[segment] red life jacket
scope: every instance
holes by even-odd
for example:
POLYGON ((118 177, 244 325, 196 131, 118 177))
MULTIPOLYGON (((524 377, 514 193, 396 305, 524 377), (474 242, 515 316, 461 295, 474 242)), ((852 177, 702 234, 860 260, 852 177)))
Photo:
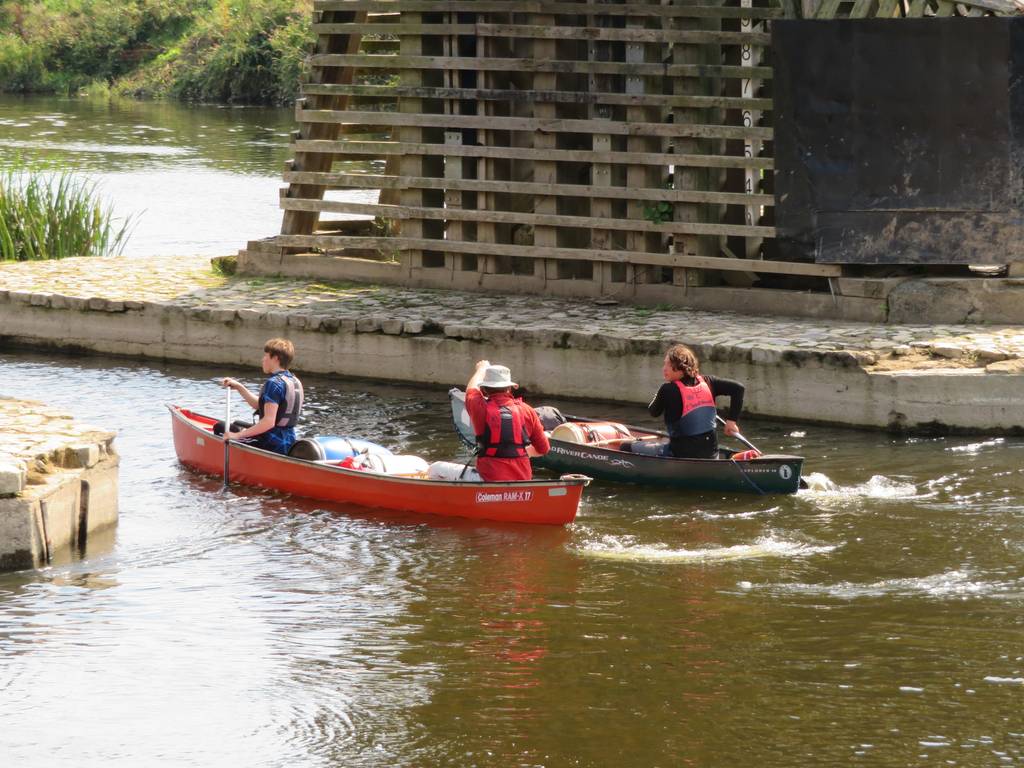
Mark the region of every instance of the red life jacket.
POLYGON ((526 447, 530 441, 522 408, 529 407, 517 400, 513 400, 500 406, 492 400, 488 400, 486 404, 484 432, 476 436, 480 451, 480 456, 499 458, 522 458, 527 457, 526 447))
POLYGON ((687 437, 702 434, 715 429, 717 413, 713 394, 709 386, 703 377, 698 376, 696 385, 686 386, 680 380, 675 381, 682 400, 682 416, 672 424, 666 424, 671 437, 687 437))

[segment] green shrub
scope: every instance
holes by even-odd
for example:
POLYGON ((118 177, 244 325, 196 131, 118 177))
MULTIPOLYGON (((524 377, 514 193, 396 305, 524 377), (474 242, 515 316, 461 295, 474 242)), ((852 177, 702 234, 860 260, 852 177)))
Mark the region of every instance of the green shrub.
POLYGON ((110 208, 103 205, 96 193, 95 185, 81 180, 69 173, 49 174, 37 171, 8 169, 0 173, 0 260, 36 260, 83 256, 98 256, 121 252, 128 239, 131 221, 125 220, 118 225, 110 208))
POLYGON ((211 12, 197 20, 191 34, 183 44, 180 57, 173 67, 171 94, 180 99, 192 101, 254 103, 266 104, 285 103, 294 97, 302 67, 313 40, 307 3, 294 0, 217 0, 211 12))
POLYGON ((0 34, 0 82, 5 90, 20 92, 40 89, 45 81, 46 71, 41 50, 30 45, 15 34, 0 34))
POLYGON ((277 104, 290 102, 296 94, 300 76, 314 39, 311 27, 312 0, 66 0, 0 0, 0 79, 0 91, 25 91, 73 93, 89 86, 95 92, 100 81, 113 85, 113 92, 143 96, 168 96, 197 101, 277 104))

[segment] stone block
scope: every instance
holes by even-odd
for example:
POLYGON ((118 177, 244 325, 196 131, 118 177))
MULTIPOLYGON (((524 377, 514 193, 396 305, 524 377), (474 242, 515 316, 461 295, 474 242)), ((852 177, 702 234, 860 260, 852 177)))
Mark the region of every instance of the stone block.
POLYGON ((44 524, 43 528, 46 538, 46 546, 52 561, 54 554, 65 551, 78 545, 81 517, 81 483, 75 478, 58 484, 40 498, 40 509, 44 524))
POLYGON ((913 280, 902 283, 893 288, 888 297, 889 315, 888 322, 893 323, 924 324, 941 323, 966 323, 973 308, 973 302, 970 294, 962 285, 913 280))
POLYGON ((107 300, 102 298, 94 297, 86 299, 86 308, 91 311, 105 311, 107 304, 107 300))
POLYGON ((214 309, 210 311, 210 319, 212 322, 225 323, 225 324, 234 322, 237 318, 237 311, 233 309, 214 309))
POLYGON ((80 445, 72 445, 65 449, 63 466, 71 468, 87 468, 95 465, 101 457, 101 453, 100 446, 96 444, 82 444, 80 445))
POLYGON ((10 458, 0 458, 0 497, 17 495, 23 490, 27 479, 27 470, 24 462, 10 458))
POLYGON ((126 310, 125 302, 121 300, 107 300, 104 307, 104 311, 115 313, 125 312, 126 310))
POLYGON ((424 322, 420 320, 407 320, 403 322, 402 330, 404 334, 417 335, 423 332, 424 328, 424 322))
POLYGON ((382 321, 381 328, 384 334, 391 335, 399 335, 402 333, 403 325, 403 320, 391 318, 382 321))
POLYGON ((19 291, 10 291, 8 295, 8 300, 12 303, 25 304, 29 304, 31 299, 31 293, 19 291))
POLYGON ((999 374, 1019 374, 1024 373, 1024 359, 1020 358, 1011 359, 1000 361, 989 364, 985 368, 986 373, 999 374))
POLYGON ((48 306, 50 298, 48 294, 33 293, 30 297, 29 305, 43 307, 48 306))
POLYGON ((1012 356, 1004 351, 989 347, 983 347, 975 350, 975 354, 979 361, 987 363, 996 362, 1008 359, 1012 356))
POLYGON ((379 331, 381 328, 381 320, 375 316, 371 316, 367 317, 362 317, 357 320, 355 330, 360 333, 370 333, 379 331))
POLYGON ((823 362, 827 365, 840 368, 861 368, 865 366, 874 365, 877 361, 877 355, 874 353, 856 350, 836 350, 823 353, 823 362))
POLYGON ((288 324, 288 314, 280 311, 269 311, 262 314, 262 318, 264 323, 273 328, 285 328, 288 324))
POLYGON ((965 356, 965 349, 958 345, 946 343, 931 344, 930 351, 933 355, 949 359, 959 359, 965 356))
POLYGON ((106 461, 84 473, 81 480, 82 490, 81 504, 83 520, 89 533, 116 523, 118 518, 118 489, 119 483, 118 460, 106 461))
POLYGON ((0 571, 27 569, 44 565, 46 561, 40 529, 39 501, 20 498, 0 498, 0 571))
POLYGON ((755 364, 770 365, 774 365, 779 364, 782 360, 783 354, 783 350, 775 348, 755 348, 751 350, 751 362, 755 364))

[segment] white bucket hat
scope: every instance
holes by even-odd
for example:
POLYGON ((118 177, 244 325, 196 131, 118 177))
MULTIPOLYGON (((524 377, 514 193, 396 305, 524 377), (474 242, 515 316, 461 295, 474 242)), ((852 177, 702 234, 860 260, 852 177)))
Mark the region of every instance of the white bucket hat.
POLYGON ((508 387, 514 387, 518 385, 511 380, 511 375, 508 367, 500 365, 491 365, 485 368, 483 379, 480 382, 480 386, 485 387, 498 389, 508 387))

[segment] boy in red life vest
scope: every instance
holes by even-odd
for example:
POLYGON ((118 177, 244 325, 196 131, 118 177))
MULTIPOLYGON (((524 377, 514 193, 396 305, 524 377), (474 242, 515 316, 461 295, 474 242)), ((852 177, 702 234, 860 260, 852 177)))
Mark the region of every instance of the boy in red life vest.
POLYGON ((718 446, 716 428, 716 397, 723 396, 729 397, 729 408, 724 427, 725 435, 732 436, 740 432, 736 420, 742 408, 745 389, 740 382, 701 374, 696 356, 686 345, 676 344, 667 351, 663 365, 663 377, 666 383, 662 385, 647 408, 652 416, 663 416, 669 436, 669 454, 678 458, 718 458, 718 446))
POLYGON ((500 482, 532 479, 532 469, 529 457, 544 455, 550 450, 550 444, 539 418, 533 408, 511 394, 518 385, 512 381, 509 368, 482 360, 477 363, 475 372, 467 384, 465 402, 478 442, 477 470, 484 481, 500 482))

